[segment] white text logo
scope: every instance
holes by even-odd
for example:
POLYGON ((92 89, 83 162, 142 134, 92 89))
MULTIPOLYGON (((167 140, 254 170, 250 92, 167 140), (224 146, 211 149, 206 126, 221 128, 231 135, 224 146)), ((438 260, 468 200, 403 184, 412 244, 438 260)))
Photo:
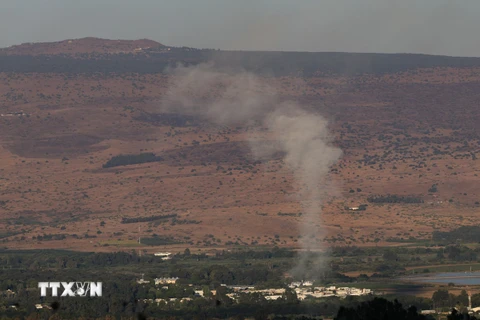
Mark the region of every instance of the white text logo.
POLYGON ((47 296, 47 292, 51 290, 51 296, 55 297, 59 296, 64 297, 68 296, 71 297, 77 296, 78 297, 83 297, 88 296, 92 297, 97 296, 102 296, 102 282, 39 282, 38 286, 40 289, 40 295, 43 297, 47 296), (61 293, 59 288, 62 288, 61 293))

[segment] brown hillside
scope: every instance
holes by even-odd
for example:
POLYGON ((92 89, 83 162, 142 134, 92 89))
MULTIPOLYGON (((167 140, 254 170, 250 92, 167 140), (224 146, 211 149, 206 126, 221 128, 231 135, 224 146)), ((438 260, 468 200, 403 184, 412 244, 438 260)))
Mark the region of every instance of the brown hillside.
MULTIPOLYGON (((278 154, 257 163, 252 160, 246 141, 247 134, 254 129, 257 140, 272 140, 260 127, 220 127, 199 120, 162 114, 158 104, 175 76, 160 74, 116 74, 0 73, 0 240, 6 248, 56 248, 104 251, 142 249, 153 251, 163 247, 136 244, 137 238, 166 237, 180 243, 170 246, 169 250, 223 248, 247 245, 299 247, 302 212, 292 173, 278 154), (107 162, 117 155, 136 155, 151 152, 162 158, 154 162, 103 168, 107 162), (176 214, 175 218, 123 223, 122 218, 144 218, 176 214), (65 237, 57 240, 50 235, 65 237)), ((330 170, 331 181, 318 223, 323 221, 327 234, 318 236, 318 244, 371 246, 377 243, 397 245, 411 238, 426 239, 436 230, 447 230, 463 225, 477 224, 480 207, 480 163, 478 159, 480 151, 480 68, 432 68, 382 75, 263 78, 266 83, 278 87, 284 98, 301 102, 330 119, 336 143, 344 152, 343 158, 330 170), (386 194, 413 195, 422 199, 423 203, 368 203, 369 196, 386 194), (366 211, 351 211, 345 208, 368 204, 366 211)))
POLYGON ((55 42, 33 43, 26 43, 19 45, 12 46, 7 48, 0 49, 0 53, 11 55, 53 55, 62 54, 73 55, 87 53, 107 53, 111 54, 122 53, 130 53, 139 52, 143 49, 163 47, 164 45, 149 39, 129 40, 114 40, 89 37, 76 39, 71 39, 55 42))

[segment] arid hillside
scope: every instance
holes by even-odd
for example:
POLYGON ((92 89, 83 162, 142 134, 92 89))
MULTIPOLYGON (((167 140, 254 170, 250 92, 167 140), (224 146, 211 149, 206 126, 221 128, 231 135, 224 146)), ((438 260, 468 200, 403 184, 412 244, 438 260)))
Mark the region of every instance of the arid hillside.
MULTIPOLYGON (((163 53, 170 64, 188 61, 192 64, 205 61, 206 52, 179 51, 148 53, 126 57, 118 53, 161 44, 147 40, 117 42, 86 38, 71 50, 75 53, 101 52, 104 60, 82 57, 87 66, 104 63, 104 72, 66 68, 72 60, 57 60, 59 54, 69 54, 70 42, 24 45, 5 49, 9 58, 35 59, 35 55, 46 55, 52 65, 22 64, 15 66, 0 63, 0 242, 6 248, 61 248, 86 251, 145 250, 151 252, 167 246, 169 250, 227 248, 242 245, 258 245, 298 247, 301 234, 298 227, 303 215, 293 175, 280 154, 260 159, 253 156, 246 138, 253 134, 260 141, 274 141, 275 137, 261 127, 249 125, 219 126, 202 118, 162 112, 160 103, 176 76, 166 72, 139 72, 163 53), (120 55, 133 70, 118 65, 118 72, 112 72, 120 55)), ((480 207, 479 173, 480 129, 480 65, 477 60, 442 60, 441 65, 432 66, 416 60, 407 67, 383 68, 381 72, 363 72, 363 65, 349 67, 343 72, 327 72, 320 63, 312 65, 309 74, 281 71, 276 64, 270 73, 264 71, 264 56, 258 56, 258 74, 265 83, 276 88, 283 99, 295 101, 327 118, 337 146, 344 152, 341 160, 331 168, 327 195, 317 222, 325 224, 325 233, 317 237, 318 244, 334 245, 345 244, 362 246, 379 244, 398 245, 412 239, 428 239, 434 230, 447 230, 463 225, 477 224, 480 207)), ((249 67, 254 62, 237 59, 232 64, 249 67)), ((396 65, 398 56, 392 55, 379 58, 396 65)), ((370 67, 377 64, 377 56, 370 56, 370 67)), ((213 55, 219 65, 228 63, 213 55)), ((217 87, 207 94, 215 95, 217 87)))
POLYGON ((16 45, 6 48, 0 49, 0 54, 15 55, 25 55, 29 56, 44 55, 69 55, 74 56, 80 54, 91 53, 108 54, 131 53, 140 52, 146 49, 164 47, 162 44, 148 39, 134 40, 110 40, 91 37, 76 39, 70 39, 56 42, 36 43, 25 43, 20 45, 16 45))

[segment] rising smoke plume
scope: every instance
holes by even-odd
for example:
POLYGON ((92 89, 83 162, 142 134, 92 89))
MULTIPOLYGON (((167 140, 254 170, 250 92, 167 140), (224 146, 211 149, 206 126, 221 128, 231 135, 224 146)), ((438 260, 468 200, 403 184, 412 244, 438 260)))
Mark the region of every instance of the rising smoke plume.
MULTIPOLYGON (((317 251, 322 248, 320 244, 324 237, 324 231, 321 224, 321 203, 328 183, 327 176, 330 166, 336 162, 341 155, 341 150, 331 145, 331 141, 326 120, 322 116, 308 112, 297 103, 290 101, 280 101, 278 90, 258 76, 248 72, 218 71, 210 63, 191 67, 179 67, 170 71, 172 78, 169 89, 162 102, 163 111, 199 116, 220 125, 234 125, 258 123, 267 128, 277 143, 266 148, 256 142, 253 136, 249 138, 254 156, 258 156, 280 151, 285 155, 283 160, 293 172, 295 179, 295 187, 303 209, 302 221, 299 227, 302 236, 300 241, 304 252, 317 251)), ((308 255, 300 254, 299 264, 291 271, 293 275, 299 277, 311 276, 307 269, 314 268, 318 270, 322 268, 323 261, 315 261, 307 267, 308 255)))

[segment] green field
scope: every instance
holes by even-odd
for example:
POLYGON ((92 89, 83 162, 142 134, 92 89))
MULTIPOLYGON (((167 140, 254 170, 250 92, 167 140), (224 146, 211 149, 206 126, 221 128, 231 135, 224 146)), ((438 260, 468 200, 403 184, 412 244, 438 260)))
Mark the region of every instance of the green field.
POLYGON ((107 245, 109 246, 113 246, 132 247, 138 247, 142 245, 140 244, 139 244, 137 240, 118 240, 110 239, 112 240, 108 240, 104 241, 98 243, 103 246, 107 245))

